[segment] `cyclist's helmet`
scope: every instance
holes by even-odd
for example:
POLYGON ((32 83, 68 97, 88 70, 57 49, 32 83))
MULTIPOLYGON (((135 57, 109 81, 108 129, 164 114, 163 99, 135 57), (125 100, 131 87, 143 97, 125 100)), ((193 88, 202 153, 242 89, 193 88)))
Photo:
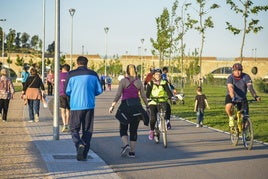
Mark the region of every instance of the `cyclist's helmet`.
POLYGON ((158 73, 162 74, 162 70, 160 68, 156 68, 155 70, 154 68, 154 75, 156 72, 160 72, 158 73))
POLYGON ((242 71, 243 70, 243 66, 239 63, 235 63, 232 68, 233 72, 234 70, 238 70, 242 71))

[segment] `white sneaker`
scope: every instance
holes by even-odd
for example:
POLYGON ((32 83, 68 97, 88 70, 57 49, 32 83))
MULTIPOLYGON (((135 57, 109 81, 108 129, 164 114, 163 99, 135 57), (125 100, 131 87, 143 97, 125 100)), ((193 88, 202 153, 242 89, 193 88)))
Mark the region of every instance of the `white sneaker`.
POLYGON ((196 124, 196 127, 199 128, 200 126, 200 124, 196 124))
POLYGON ((39 122, 39 118, 38 114, 35 114, 34 116, 34 120, 35 122, 39 122))

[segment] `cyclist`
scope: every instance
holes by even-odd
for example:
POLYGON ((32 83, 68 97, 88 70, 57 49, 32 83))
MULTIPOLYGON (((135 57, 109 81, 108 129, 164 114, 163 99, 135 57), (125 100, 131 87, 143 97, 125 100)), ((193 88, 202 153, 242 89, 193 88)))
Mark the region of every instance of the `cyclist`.
MULTIPOLYGON (((174 86, 170 83, 167 73, 168 73, 168 66, 167 68, 166 66, 162 68, 162 74, 161 76, 163 80, 166 80, 169 86, 169 87, 172 91, 174 90, 174 86)), ((167 122, 167 128, 168 130, 171 129, 170 116, 170 115, 168 116, 167 114, 171 114, 171 107, 169 103, 167 103, 166 110, 166 115, 165 118, 167 122)))
POLYGON ((247 94, 247 90, 249 90, 252 96, 258 101, 262 99, 258 96, 257 96, 256 92, 253 87, 252 81, 249 75, 245 73, 241 72, 243 71, 243 66, 239 63, 235 63, 232 68, 232 73, 227 79, 227 94, 225 100, 225 110, 227 114, 229 117, 229 127, 233 127, 234 125, 234 118, 232 112, 233 101, 234 102, 239 101, 238 103, 238 107, 239 111, 243 106, 244 111, 244 115, 248 115, 249 110, 246 96, 247 94))
MULTIPOLYGON (((155 125, 157 118, 158 109, 157 108, 157 102, 161 102, 162 103, 168 104, 168 99, 169 99, 173 97, 173 95, 168 85, 167 81, 166 81, 161 78, 162 70, 160 69, 155 69, 153 73, 153 79, 149 82, 147 86, 146 97, 152 100, 149 102, 150 114, 150 123, 149 140, 153 140, 154 136, 154 131, 155 125), (156 102, 156 98, 158 98, 158 99, 156 102)), ((170 111, 166 111, 167 114, 166 115, 169 120, 170 118, 170 111)))

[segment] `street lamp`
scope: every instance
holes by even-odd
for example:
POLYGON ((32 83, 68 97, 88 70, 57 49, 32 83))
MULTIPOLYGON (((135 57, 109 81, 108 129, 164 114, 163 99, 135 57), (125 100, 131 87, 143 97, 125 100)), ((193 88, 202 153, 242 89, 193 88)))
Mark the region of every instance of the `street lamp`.
POLYGON ((75 13, 76 10, 73 8, 72 8, 68 10, 70 11, 69 12, 71 16, 71 52, 70 57, 71 63, 72 64, 70 65, 72 70, 73 65, 72 57, 73 53, 73 17, 75 13))
POLYGON ((144 39, 141 39, 142 46, 141 47, 141 80, 143 79, 142 68, 143 70, 142 59, 142 55, 143 47, 144 39))
POLYGON ((106 63, 107 59, 107 36, 109 29, 109 27, 105 27, 104 30, 106 35, 105 40, 105 50, 106 48, 105 53, 105 62, 104 60, 105 64, 105 78, 107 74, 107 67, 106 63))
MULTIPOLYGON (((2 63, 3 65, 4 55, 4 39, 5 37, 4 30, 2 27, 2 63)), ((0 19, 0 21, 4 22, 5 21, 7 20, 5 19, 0 19)))
POLYGON ((45 53, 45 8, 46 0, 43 0, 43 34, 42 49, 42 81, 44 84, 45 76, 45 59, 44 61, 45 53))

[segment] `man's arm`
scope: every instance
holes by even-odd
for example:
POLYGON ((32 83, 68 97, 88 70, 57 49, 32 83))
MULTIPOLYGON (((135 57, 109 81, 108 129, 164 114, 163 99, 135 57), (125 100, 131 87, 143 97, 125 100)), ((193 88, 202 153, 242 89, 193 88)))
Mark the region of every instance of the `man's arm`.
POLYGON ((229 83, 227 84, 227 88, 229 92, 230 97, 233 98, 235 97, 234 91, 234 87, 233 84, 229 83))
POLYGON ((256 92, 253 87, 252 83, 247 83, 248 89, 250 92, 253 98, 254 96, 255 100, 260 101, 261 100, 259 96, 257 96, 256 92))

